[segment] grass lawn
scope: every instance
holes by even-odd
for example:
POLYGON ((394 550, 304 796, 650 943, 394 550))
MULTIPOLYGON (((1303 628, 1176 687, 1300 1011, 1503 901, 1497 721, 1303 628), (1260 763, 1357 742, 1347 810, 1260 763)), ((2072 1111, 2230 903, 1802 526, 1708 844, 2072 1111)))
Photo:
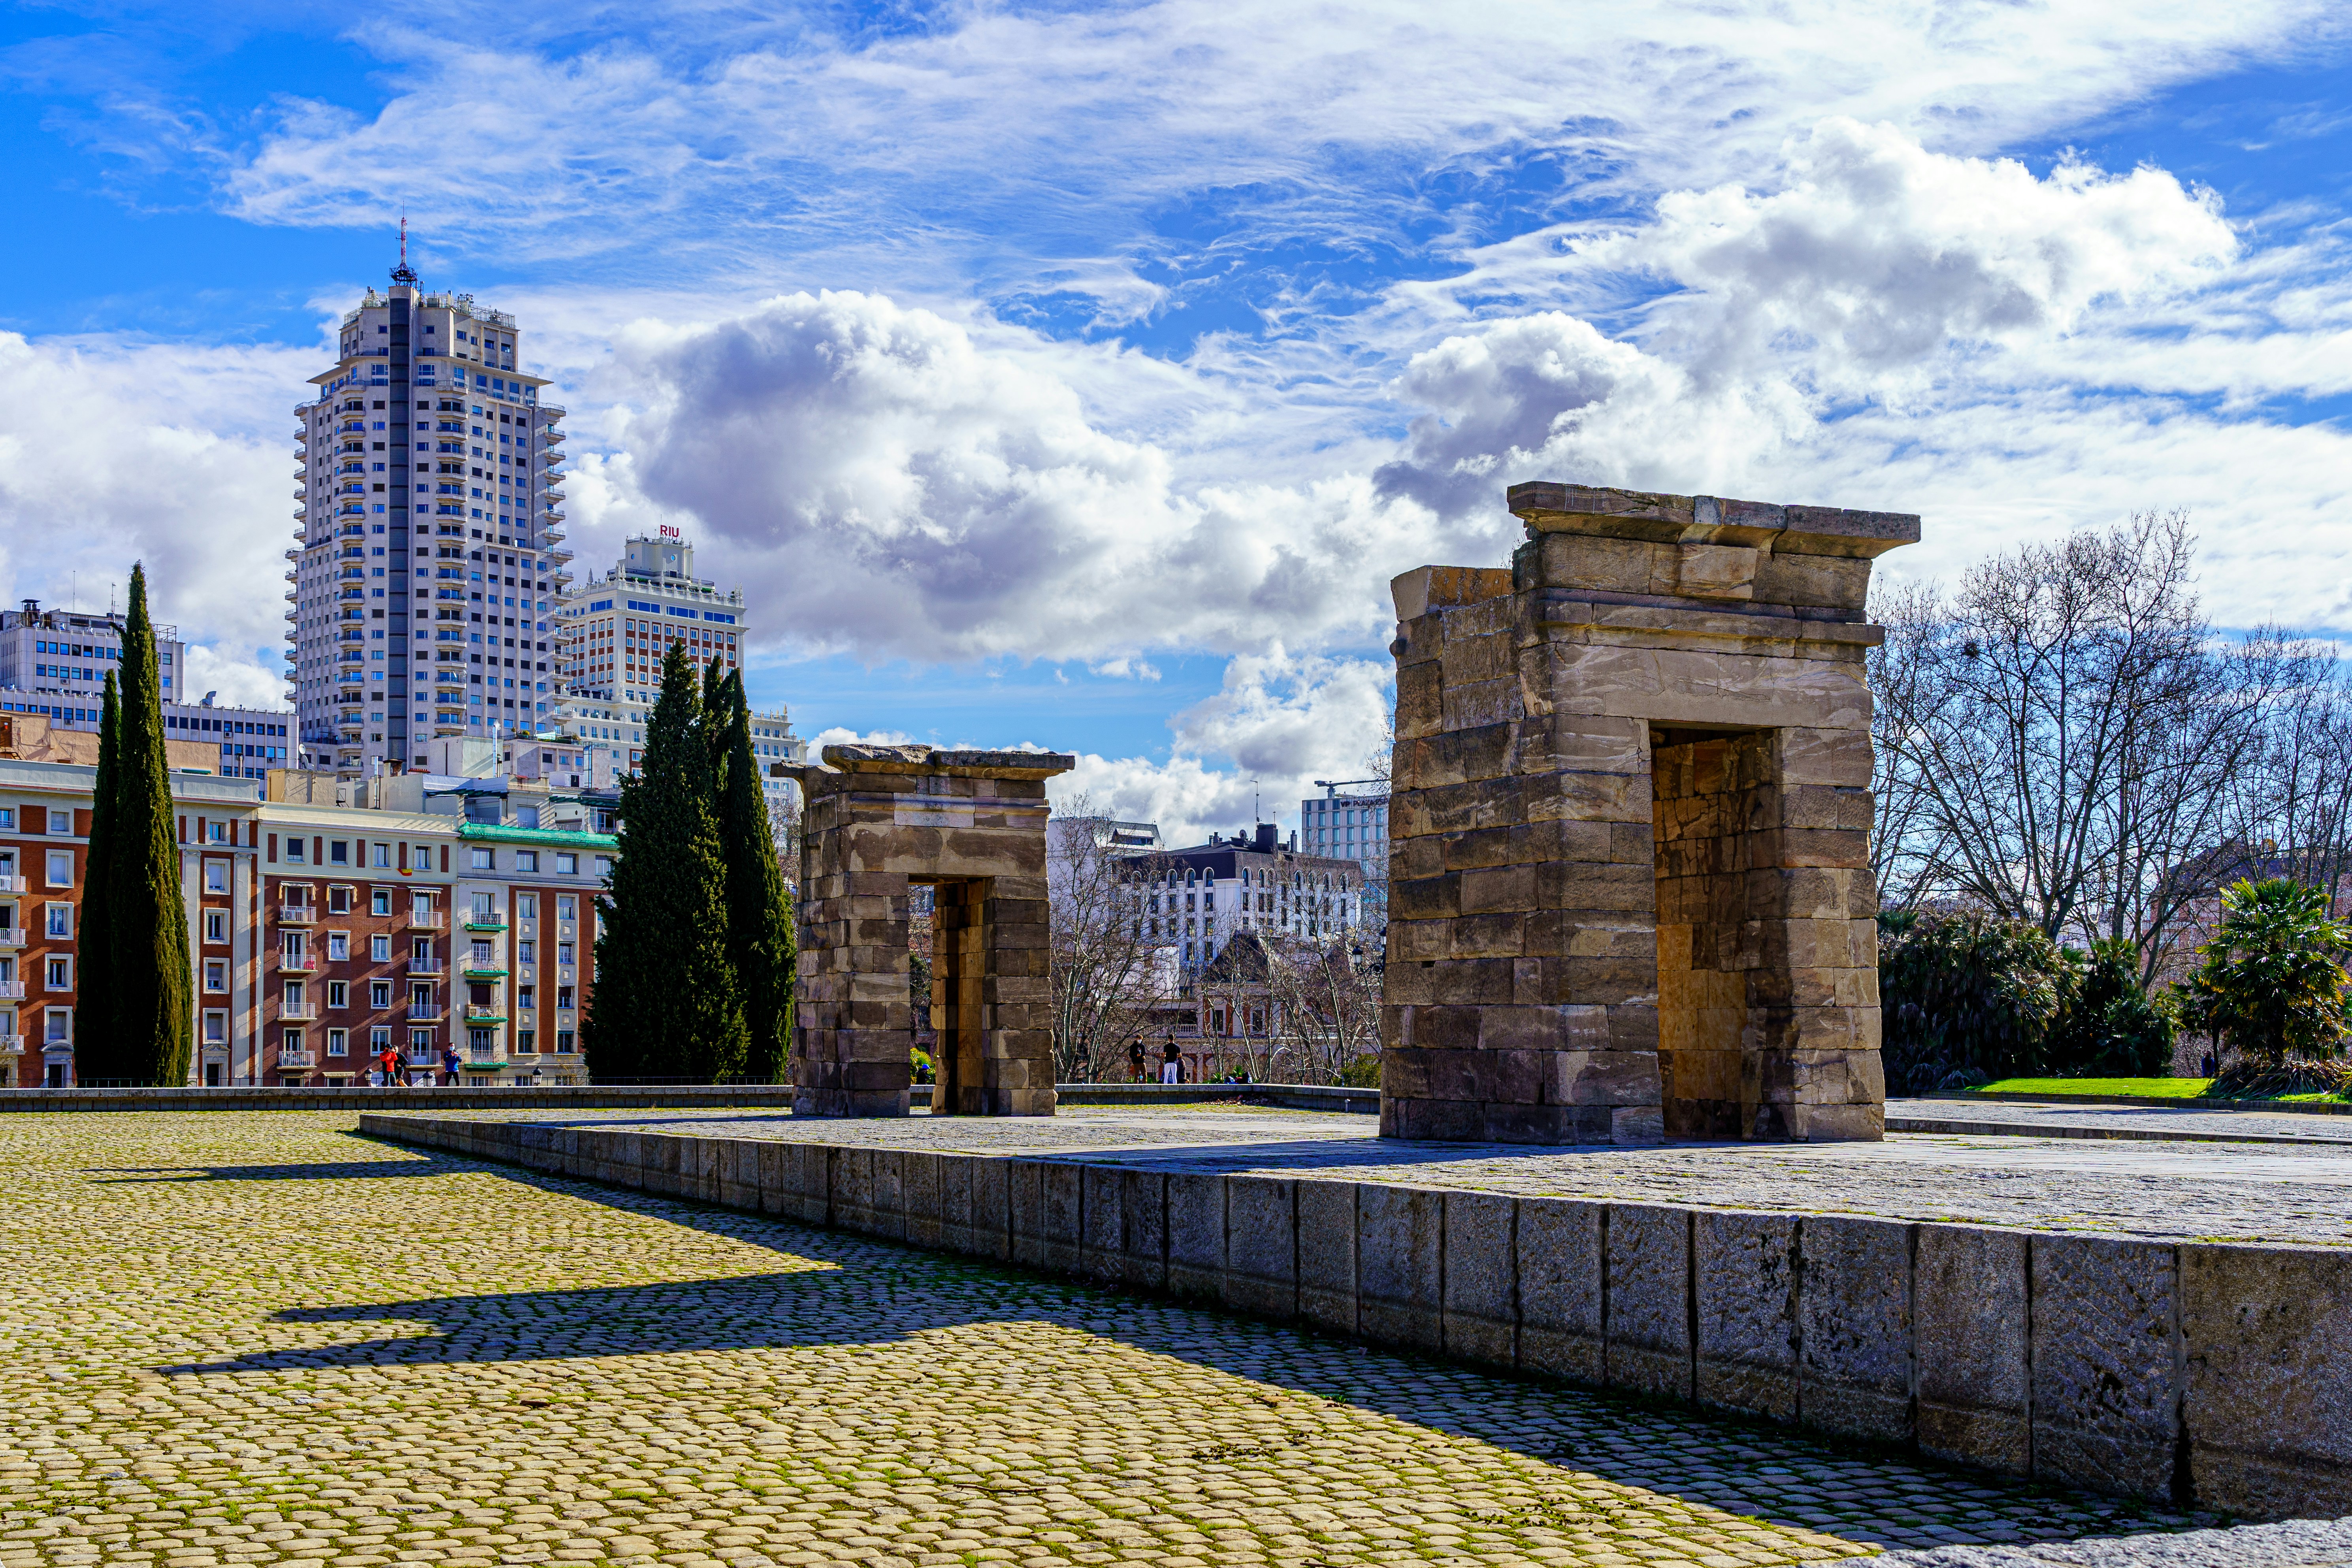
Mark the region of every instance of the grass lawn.
POLYGON ((2203 1095, 2211 1079, 2204 1078, 2021 1078, 1990 1082, 1969 1092, 1988 1092, 2144 1098, 2160 1100, 2194 1099, 2203 1095))

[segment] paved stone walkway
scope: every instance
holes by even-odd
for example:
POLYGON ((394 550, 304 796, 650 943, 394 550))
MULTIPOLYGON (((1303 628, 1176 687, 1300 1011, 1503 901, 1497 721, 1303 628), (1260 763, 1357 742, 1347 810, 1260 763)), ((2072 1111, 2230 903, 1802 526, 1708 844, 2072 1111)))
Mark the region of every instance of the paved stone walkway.
POLYGON ((2269 1109, 2217 1110, 2160 1105, 2103 1105, 2076 1103, 1946 1100, 1900 1100, 1888 1102, 1888 1115, 2006 1123, 2024 1131, 2041 1127, 2095 1130, 2156 1137, 2198 1136, 2244 1140, 2270 1138, 2352 1144, 2352 1116, 2322 1110, 2300 1111, 2269 1109))
POLYGON ((2028 1489, 1754 1426, 1703 1419, 749 1216, 357 1141, 341 1115, 113 1113, 12 1118, 0 1130, 15 1199, 1 1215, 0 1568, 89 1563, 801 1563, 1508 1564, 1770 1564, 1949 1544, 2074 1541, 2193 1523, 2112 1500, 2028 1489))
POLYGON ((2270 1240, 2352 1246, 2352 1149, 2213 1142, 2124 1142, 1994 1135, 1895 1134, 1881 1143, 1698 1145, 1660 1149, 1547 1148, 1382 1141, 1370 1117, 1228 1104, 1189 1108, 1069 1107, 1052 1119, 910 1118, 877 1121, 798 1119, 764 1110, 461 1113, 755 1137, 1066 1156, 1215 1171, 1268 1171, 1509 1192, 1801 1212, 1856 1213, 1928 1220, 1958 1220, 2173 1239, 2270 1240))

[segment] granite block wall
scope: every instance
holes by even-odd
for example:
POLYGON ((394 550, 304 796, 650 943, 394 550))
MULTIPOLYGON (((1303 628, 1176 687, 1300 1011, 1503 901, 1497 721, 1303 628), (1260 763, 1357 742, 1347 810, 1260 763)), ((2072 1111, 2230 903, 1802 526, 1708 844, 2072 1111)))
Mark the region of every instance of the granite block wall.
POLYGON ((1543 1143, 1639 1143, 1667 1138, 1874 1139, 1884 1134, 1869 840, 1870 707, 1863 660, 1881 634, 1864 618, 1871 558, 1918 538, 1918 518, 1550 484, 1514 486, 1509 502, 1528 531, 1509 571, 1425 566, 1396 578, 1397 739, 1391 771, 1391 910, 1383 1002, 1382 1132, 1396 1137, 1543 1143))
POLYGON ((1339 1179, 1142 1170, 1103 1160, 1013 1158, 755 1141, 751 1156, 716 1137, 372 1113, 362 1132, 399 1142, 758 1212, 1303 1324, 1381 1343, 1905 1446, 1938 1459, 2073 1486, 2267 1519, 2352 1513, 2352 1384, 2339 1363, 2352 1313, 2352 1250, 2305 1247, 2173 1243, 1832 1215, 1748 1213, 1666 1205, 1529 1197, 1339 1179))

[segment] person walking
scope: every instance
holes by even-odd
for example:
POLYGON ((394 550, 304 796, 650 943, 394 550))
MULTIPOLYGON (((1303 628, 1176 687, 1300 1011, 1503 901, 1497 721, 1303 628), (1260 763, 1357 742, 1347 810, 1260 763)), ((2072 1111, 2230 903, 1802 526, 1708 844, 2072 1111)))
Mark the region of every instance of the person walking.
POLYGON ((1160 1080, 1163 1084, 1181 1084, 1184 1080, 1184 1070, 1180 1050, 1174 1040, 1170 1040, 1165 1047, 1165 1059, 1161 1067, 1160 1080))

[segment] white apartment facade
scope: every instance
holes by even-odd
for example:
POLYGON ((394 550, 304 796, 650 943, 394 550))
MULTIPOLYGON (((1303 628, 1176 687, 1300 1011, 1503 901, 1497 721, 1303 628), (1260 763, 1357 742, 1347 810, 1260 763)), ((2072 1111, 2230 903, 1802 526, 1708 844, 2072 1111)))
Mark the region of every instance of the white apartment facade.
MULTIPOLYGON (((46 609, 28 598, 18 610, 0 612, 0 711, 44 716, 55 728, 95 733, 99 730, 104 679, 110 669, 120 673, 125 616, 121 614, 46 609)), ((219 776, 261 780, 269 769, 289 766, 292 716, 282 710, 219 705, 211 691, 199 698, 186 689, 185 647, 171 625, 154 626, 166 737, 217 747, 219 776)))
MULTIPOLYGON (((647 719, 658 694, 661 663, 669 646, 681 644, 698 669, 718 658, 722 670, 740 671, 748 650, 748 611, 740 588, 720 594, 713 580, 695 576, 692 544, 666 524, 658 536, 628 539, 621 560, 603 578, 593 574, 559 595, 556 614, 557 722, 562 734, 589 755, 588 773, 597 787, 611 787, 619 775, 635 771, 642 760, 647 719)), ((770 763, 804 761, 805 746, 792 732, 787 710, 752 714, 753 742, 772 813, 788 805, 791 784, 766 775, 770 763)))
POLYGON ((383 293, 372 289, 341 322, 337 363, 311 379, 318 394, 297 408, 297 535, 287 574, 289 691, 296 711, 298 763, 350 776, 423 767, 419 742, 450 735, 499 738, 541 730, 556 716, 551 619, 566 581, 561 463, 564 409, 541 400, 548 381, 521 368, 520 329, 512 315, 478 306, 468 294, 425 291, 404 264, 383 293))
POLYGON ((1149 853, 1138 859, 1136 879, 1145 941, 1171 950, 1178 973, 1187 982, 1210 963, 1235 936, 1247 931, 1265 937, 1284 936, 1324 946, 1365 920, 1363 868, 1355 860, 1309 853, 1296 841, 1282 843, 1273 824, 1260 824, 1251 836, 1213 836, 1202 847, 1149 853))

